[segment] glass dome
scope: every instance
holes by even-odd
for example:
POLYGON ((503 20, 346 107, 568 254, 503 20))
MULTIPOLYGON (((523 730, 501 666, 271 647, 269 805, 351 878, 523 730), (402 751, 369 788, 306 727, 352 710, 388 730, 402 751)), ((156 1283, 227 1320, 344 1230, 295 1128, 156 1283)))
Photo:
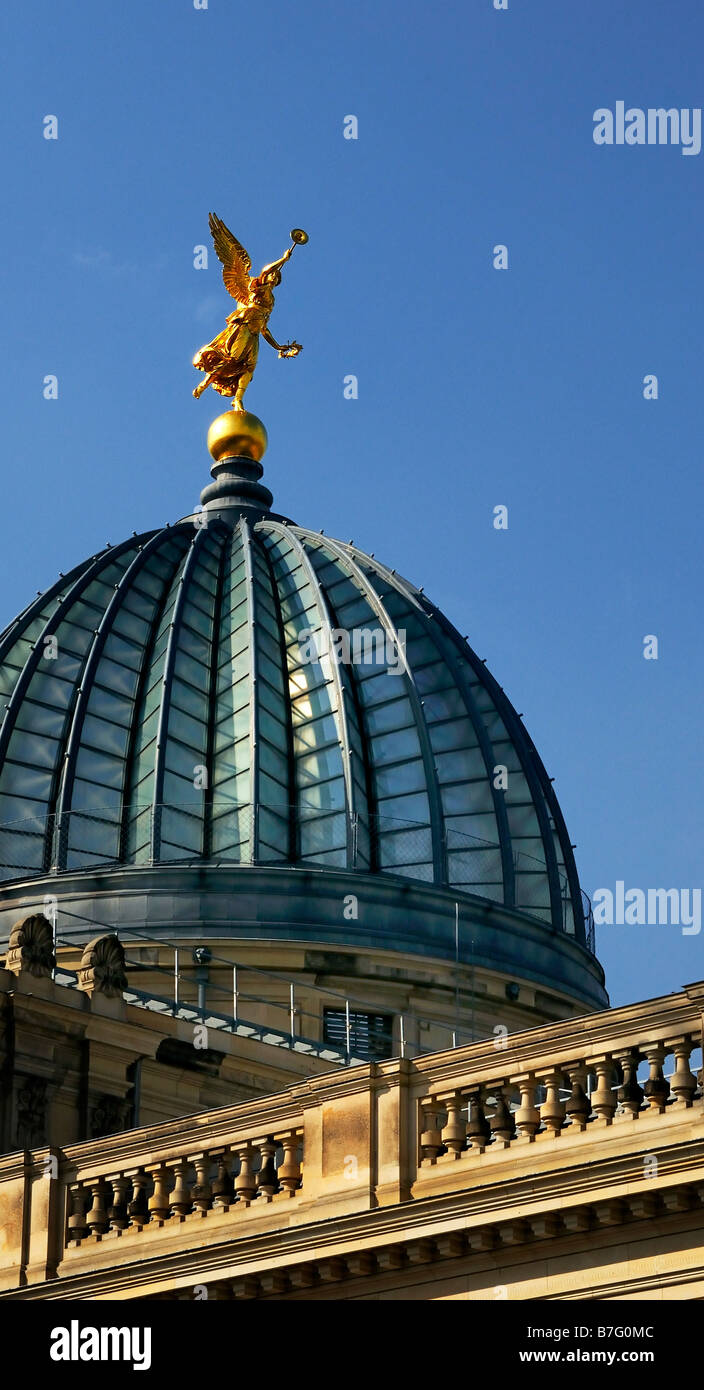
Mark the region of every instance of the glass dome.
POLYGON ((136 536, 91 558, 38 598, 0 637, 0 678, 5 708, 0 739, 0 873, 5 880, 111 865, 179 863, 296 865, 395 875, 471 894, 530 913, 585 942, 585 915, 572 850, 552 785, 519 716, 482 662, 425 594, 368 555, 253 505, 225 516, 210 508, 168 528, 136 536))

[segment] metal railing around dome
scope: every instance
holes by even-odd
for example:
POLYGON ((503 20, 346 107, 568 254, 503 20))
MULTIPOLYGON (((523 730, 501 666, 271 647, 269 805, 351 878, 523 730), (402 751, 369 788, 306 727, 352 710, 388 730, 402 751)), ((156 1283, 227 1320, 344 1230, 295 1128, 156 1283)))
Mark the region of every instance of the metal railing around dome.
MULTIPOLYGON (((125 806, 117 803, 88 811, 76 810, 0 823, 0 880, 120 866, 181 865, 234 865, 289 866, 388 873, 432 884, 435 880, 432 827, 409 820, 337 809, 281 804, 267 806, 216 801, 204 794, 199 801, 125 806)), ((444 825, 441 839, 446 887, 475 894, 504 903, 502 847, 444 825)), ((512 852, 515 890, 515 907, 549 924, 552 920, 546 861, 514 848, 512 852)), ((559 872, 562 930, 575 935, 571 894, 566 874, 559 872)), ((589 897, 582 891, 586 944, 592 954, 595 950, 594 920, 589 897)))
MULTIPOLYGON (((334 1066, 353 1066, 369 1060, 395 1056, 416 1058, 459 1047, 478 1039, 474 1021, 474 979, 470 982, 472 1024, 408 1007, 389 1013, 390 1033, 385 1037, 371 1026, 367 1047, 356 1050, 358 1020, 379 1015, 378 999, 284 973, 262 964, 245 963, 207 948, 206 983, 198 984, 201 967, 196 960, 197 948, 178 939, 153 935, 122 925, 118 935, 125 951, 125 964, 130 983, 122 993, 126 1003, 153 1012, 284 1049, 311 1054, 334 1066), (338 1006, 335 1036, 321 1036, 321 1023, 328 1005, 338 1006), (157 979, 157 989, 139 989, 133 984, 132 973, 157 979), (265 1008, 267 1021, 255 1017, 265 1008), (271 1022, 277 1011, 281 1022, 271 1022), (260 992, 264 980, 268 991, 260 992)), ((80 951, 85 944, 84 920, 78 912, 62 908, 62 916, 73 919, 74 928, 54 929, 54 943, 60 959, 52 975, 58 985, 77 989, 77 974, 61 960, 60 951, 80 951)), ((465 994, 464 1014, 468 1006, 465 994)))
POLYGON ((584 917, 585 931, 585 937, 587 948, 592 954, 596 954, 595 929, 595 925, 592 905, 591 900, 584 890, 580 890, 581 892, 584 917))
MULTIPOLYGON (((389 1014, 392 1032, 387 1039, 371 1029, 369 1049, 355 1050, 357 1019, 380 1014, 378 1000, 286 974, 266 966, 243 963, 207 948, 207 983, 199 987, 193 946, 172 938, 150 935, 121 925, 119 937, 125 951, 125 966, 130 982, 122 994, 126 1003, 146 1010, 267 1044, 271 1046, 315 1055, 329 1064, 354 1066, 376 1057, 418 1057, 431 1054, 440 1048, 453 1049, 473 1041, 476 1033, 466 1024, 409 1008, 389 1014), (336 1037, 320 1037, 324 1005, 337 1005, 341 1023, 336 1037), (157 990, 135 988, 131 978, 133 972, 160 980, 157 990), (423 1031, 432 1029, 433 1043, 424 1046, 419 1039, 423 1031), (304 997, 322 1001, 320 1007, 305 1008, 304 997), (172 961, 167 965, 151 958, 155 953, 160 957, 171 953, 172 961), (260 993, 255 984, 263 979, 269 987, 267 994, 260 993), (265 1008, 268 1022, 254 1019, 265 1008), (272 1024, 271 1017, 278 1012, 281 1022, 272 1024), (276 985, 282 986, 281 998, 275 996, 276 985)), ((55 951, 80 951, 85 944, 85 934, 76 929, 54 932, 55 951)), ((60 955, 52 976, 56 984, 73 989, 77 988, 77 973, 66 966, 60 955)), ((62 914, 79 922, 80 914, 68 910, 62 914)))

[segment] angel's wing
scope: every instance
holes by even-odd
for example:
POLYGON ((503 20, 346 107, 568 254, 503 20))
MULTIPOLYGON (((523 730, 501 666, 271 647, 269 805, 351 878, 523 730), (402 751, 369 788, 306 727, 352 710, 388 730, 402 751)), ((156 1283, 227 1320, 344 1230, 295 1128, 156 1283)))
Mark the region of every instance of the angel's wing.
POLYGON ((242 245, 221 220, 211 212, 209 216, 209 224, 216 253, 223 266, 223 279, 225 286, 232 297, 241 304, 249 298, 249 289, 251 258, 242 245))

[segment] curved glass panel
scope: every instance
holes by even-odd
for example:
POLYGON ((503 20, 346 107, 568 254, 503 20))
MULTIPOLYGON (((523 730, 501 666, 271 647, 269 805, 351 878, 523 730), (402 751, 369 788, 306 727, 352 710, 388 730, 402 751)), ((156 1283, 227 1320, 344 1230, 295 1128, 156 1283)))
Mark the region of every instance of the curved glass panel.
POLYGON ((253 524, 241 516, 230 531, 220 519, 201 530, 188 521, 129 541, 86 562, 37 599, 0 635, 0 696, 6 708, 0 731, 0 874, 3 878, 124 862, 292 863, 395 874, 475 894, 533 914, 582 939, 583 913, 571 847, 548 777, 517 715, 482 663, 418 590, 355 548, 266 515, 253 524))

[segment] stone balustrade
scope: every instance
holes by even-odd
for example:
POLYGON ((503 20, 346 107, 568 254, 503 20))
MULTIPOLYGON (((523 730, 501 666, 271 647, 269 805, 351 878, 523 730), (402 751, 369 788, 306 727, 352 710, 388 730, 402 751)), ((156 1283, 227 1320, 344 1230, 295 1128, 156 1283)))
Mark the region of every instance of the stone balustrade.
POLYGON ((292 1129, 191 1153, 178 1154, 168 1160, 100 1175, 84 1174, 80 1167, 75 1180, 68 1187, 66 1244, 79 1244, 92 1237, 101 1238, 109 1232, 121 1234, 127 1230, 141 1232, 145 1227, 160 1228, 171 1218, 179 1222, 190 1216, 202 1216, 209 1212, 242 1211, 256 1202, 260 1207, 275 1200, 294 1197, 301 1187, 303 1129, 292 1129))
POLYGON ((215 1297, 306 1296, 305 1290, 333 1287, 338 1280, 394 1280, 396 1270, 423 1270, 441 1261, 498 1259, 496 1252, 548 1241, 609 1240, 614 1223, 681 1221, 703 1207, 704 1105, 700 1084, 704 983, 675 995, 515 1034, 412 1060, 403 1058, 312 1076, 279 1094, 60 1149, 36 1150, 0 1157, 0 1291, 0 1297, 193 1297, 193 1287, 213 1287, 215 1297))
POLYGON ((497 1069, 494 1076, 430 1094, 419 1101, 420 1168, 432 1167, 442 1160, 454 1161, 461 1155, 482 1156, 487 1152, 541 1139, 584 1133, 591 1124, 607 1126, 622 1119, 635 1120, 643 1113, 664 1114, 668 1108, 689 1109, 699 1092, 697 1079, 690 1067, 690 1056, 701 1044, 700 1025, 666 1042, 643 1042, 592 1058, 589 1051, 558 1064, 523 1072, 497 1069), (648 1063, 648 1075, 641 1086, 637 1077, 643 1061, 648 1063), (672 1075, 665 1077, 665 1059, 672 1059, 672 1075))

